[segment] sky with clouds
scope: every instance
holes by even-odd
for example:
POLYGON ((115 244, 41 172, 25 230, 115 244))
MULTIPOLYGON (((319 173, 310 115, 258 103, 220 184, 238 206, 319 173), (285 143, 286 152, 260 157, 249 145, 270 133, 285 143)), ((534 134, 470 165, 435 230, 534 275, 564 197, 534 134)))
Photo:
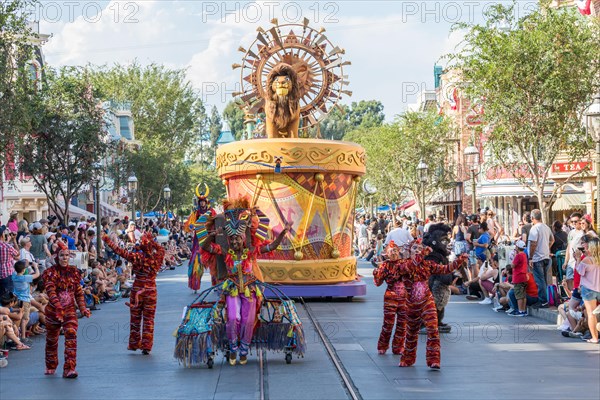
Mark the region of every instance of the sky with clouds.
MULTIPOLYGON (((455 22, 482 22, 484 11, 492 2, 484 1, 299 1, 292 2, 266 1, 247 2, 241 1, 151 0, 122 1, 108 0, 96 1, 70 0, 44 1, 31 12, 40 23, 41 32, 53 35, 44 48, 47 63, 53 66, 71 65, 129 63, 137 59, 141 64, 158 63, 175 68, 187 68, 189 78, 202 93, 204 101, 210 106, 215 105, 222 110, 239 84, 239 71, 232 71, 231 64, 240 62, 242 54, 237 50, 240 45, 248 48, 255 38, 258 25, 268 29, 272 18, 277 18, 280 23, 300 23, 306 16, 314 26, 325 28, 330 41, 346 50, 345 59, 353 63, 343 72, 348 74, 353 96, 343 102, 376 99, 381 100, 388 120, 405 110, 407 105, 416 101, 416 92, 420 89, 433 89, 433 67, 442 55, 453 50, 462 38, 461 32, 449 33, 455 22)), ((525 12, 535 6, 537 1, 517 1, 517 12, 525 12)))

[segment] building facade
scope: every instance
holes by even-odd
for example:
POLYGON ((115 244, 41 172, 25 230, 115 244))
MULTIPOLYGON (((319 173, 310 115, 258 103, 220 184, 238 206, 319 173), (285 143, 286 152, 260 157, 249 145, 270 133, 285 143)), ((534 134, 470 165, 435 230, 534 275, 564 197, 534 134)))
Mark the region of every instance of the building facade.
MULTIPOLYGON (((37 220, 48 216, 48 204, 45 195, 36 189, 33 181, 23 174, 18 173, 17 161, 14 156, 8 154, 6 164, 4 170, 0 171, 0 224, 5 224, 8 220, 11 214, 16 214, 19 220, 24 219, 31 221, 37 220)), ((32 84, 37 86, 41 85, 43 70, 45 64, 45 60, 42 47, 49 39, 50 35, 40 33, 39 28, 39 22, 30 22, 29 27, 34 35, 30 40, 35 46, 34 54, 29 66, 29 73, 32 84)))

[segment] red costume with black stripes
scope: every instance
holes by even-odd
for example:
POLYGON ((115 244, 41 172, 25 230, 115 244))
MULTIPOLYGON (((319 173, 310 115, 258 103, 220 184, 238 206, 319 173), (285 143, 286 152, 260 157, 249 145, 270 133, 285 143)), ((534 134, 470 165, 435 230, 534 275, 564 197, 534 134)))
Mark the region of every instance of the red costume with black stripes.
POLYGON ((393 354, 399 354, 403 353, 404 347, 404 341, 406 333, 406 301, 407 293, 404 283, 401 279, 390 267, 390 263, 382 263, 373 271, 374 281, 377 286, 381 286, 385 281, 387 288, 384 297, 384 315, 382 328, 377 347, 379 354, 384 354, 388 349, 391 336, 395 324, 396 328, 392 343, 392 350, 393 354))
POLYGON ((76 365, 78 319, 76 309, 76 303, 83 316, 89 317, 91 312, 87 309, 81 284, 81 276, 79 270, 74 266, 69 266, 68 261, 70 253, 65 245, 60 242, 64 247, 60 250, 57 264, 45 270, 42 276, 49 302, 45 309, 46 325, 47 330, 45 355, 46 375, 53 375, 58 365, 58 344, 61 328, 63 329, 65 338, 64 367, 63 378, 77 378, 76 365))
POLYGON ((388 258, 383 264, 391 281, 402 280, 406 291, 406 321, 397 321, 397 325, 401 326, 406 325, 406 336, 404 340, 399 339, 403 345, 400 366, 405 367, 415 364, 419 330, 423 324, 427 332, 426 362, 429 367, 440 369, 440 343, 437 312, 434 300, 428 284, 430 276, 436 274, 448 274, 459 268, 467 260, 468 256, 463 254, 449 265, 441 265, 429 260, 425 260, 426 256, 431 253, 431 248, 422 246, 419 239, 409 244, 400 248, 391 243, 386 251, 388 258))
POLYGON ((152 350, 153 343, 154 321, 157 300, 156 277, 162 265, 165 253, 164 248, 153 240, 151 235, 147 234, 141 237, 140 251, 131 252, 121 248, 105 235, 103 239, 114 252, 123 258, 132 263, 132 270, 135 277, 130 295, 131 303, 127 304, 130 308, 130 332, 128 349, 134 351, 140 349, 146 354, 152 350))

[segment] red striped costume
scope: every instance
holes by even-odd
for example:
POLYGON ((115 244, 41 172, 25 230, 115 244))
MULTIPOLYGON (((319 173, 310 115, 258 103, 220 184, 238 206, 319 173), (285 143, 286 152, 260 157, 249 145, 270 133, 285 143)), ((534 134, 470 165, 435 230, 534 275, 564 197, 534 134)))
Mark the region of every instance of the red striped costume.
POLYGON ((397 325, 392 343, 392 350, 393 354, 402 354, 404 349, 404 342, 406 327, 406 301, 407 293, 404 283, 394 272, 391 268, 392 264, 383 262, 373 273, 376 286, 381 286, 385 281, 387 288, 384 297, 383 325, 378 342, 377 347, 379 354, 384 354, 388 349, 391 336, 395 325, 397 325))
POLYGON ((462 255, 449 265, 442 265, 424 259, 431 249, 426 247, 421 254, 414 255, 410 260, 400 260, 393 262, 397 274, 401 277, 407 289, 407 327, 404 348, 400 364, 401 368, 415 364, 419 329, 423 323, 427 332, 426 363, 430 368, 440 369, 440 342, 436 306, 428 284, 429 277, 434 274, 448 274, 459 268, 467 259, 466 255, 462 255))
POLYGON ((154 321, 157 300, 156 277, 162 265, 165 253, 164 248, 153 240, 151 236, 143 235, 139 251, 130 252, 121 248, 106 236, 102 238, 114 252, 123 258, 132 263, 132 270, 135 277, 130 296, 131 301, 130 305, 130 332, 128 349, 134 351, 140 349, 147 355, 152 349, 153 343, 154 321))
POLYGON ((49 302, 45 309, 46 325, 47 330, 45 355, 46 375, 53 375, 58 365, 58 344, 61 328, 63 329, 65 338, 64 367, 63 378, 76 378, 77 335, 78 323, 76 304, 83 315, 89 317, 90 313, 86 306, 83 290, 80 282, 81 276, 77 268, 73 266, 56 264, 43 272, 43 279, 49 302))

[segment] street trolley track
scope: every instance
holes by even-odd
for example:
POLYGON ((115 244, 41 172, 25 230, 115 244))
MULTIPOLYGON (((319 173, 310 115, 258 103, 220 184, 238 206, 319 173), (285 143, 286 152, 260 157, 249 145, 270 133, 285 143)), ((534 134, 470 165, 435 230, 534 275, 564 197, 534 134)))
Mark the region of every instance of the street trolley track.
MULTIPOLYGON (((301 296, 299 299, 305 310, 326 351, 329 358, 333 364, 341 380, 341 383, 349 399, 354 400, 363 400, 352 379, 346 370, 342 362, 336 352, 329 339, 323 330, 320 324, 315 317, 309 305, 308 305, 301 296)), ((268 374, 266 353, 264 350, 259 352, 259 387, 260 391, 259 400, 268 400, 268 374)))

